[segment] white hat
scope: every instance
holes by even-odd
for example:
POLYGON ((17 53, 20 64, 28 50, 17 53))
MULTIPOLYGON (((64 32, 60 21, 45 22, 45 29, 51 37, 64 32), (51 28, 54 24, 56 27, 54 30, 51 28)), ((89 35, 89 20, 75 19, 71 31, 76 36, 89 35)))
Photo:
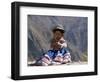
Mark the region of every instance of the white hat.
POLYGON ((63 34, 65 32, 64 27, 62 25, 58 25, 53 29, 53 33, 54 32, 58 30, 62 32, 63 34))

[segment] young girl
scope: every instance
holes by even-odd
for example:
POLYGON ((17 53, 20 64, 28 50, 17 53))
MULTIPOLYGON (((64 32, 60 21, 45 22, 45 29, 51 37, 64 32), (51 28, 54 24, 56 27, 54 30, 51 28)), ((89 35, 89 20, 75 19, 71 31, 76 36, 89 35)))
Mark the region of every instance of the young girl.
POLYGON ((51 49, 49 50, 48 51, 46 54, 45 53, 42 59, 42 65, 47 66, 47 65, 51 65, 53 62, 64 63, 71 62, 71 57, 69 51, 67 49, 67 43, 64 38, 64 32, 65 32, 62 26, 57 26, 57 27, 53 29, 53 38, 51 42, 51 49))

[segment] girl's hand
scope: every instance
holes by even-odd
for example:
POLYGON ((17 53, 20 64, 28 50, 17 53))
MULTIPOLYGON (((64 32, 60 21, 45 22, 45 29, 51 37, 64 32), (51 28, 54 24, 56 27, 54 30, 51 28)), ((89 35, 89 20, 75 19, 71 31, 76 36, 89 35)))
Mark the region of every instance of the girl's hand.
POLYGON ((56 57, 55 57, 54 61, 62 63, 63 59, 62 57, 58 56, 56 57))
POLYGON ((43 62, 49 65, 51 62, 48 58, 44 57, 42 58, 42 62, 43 62))

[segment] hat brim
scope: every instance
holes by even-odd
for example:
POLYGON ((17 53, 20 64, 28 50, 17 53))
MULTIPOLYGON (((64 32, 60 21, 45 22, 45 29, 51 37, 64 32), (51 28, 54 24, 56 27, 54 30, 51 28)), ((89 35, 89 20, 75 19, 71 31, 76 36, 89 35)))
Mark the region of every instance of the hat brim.
POLYGON ((54 29, 51 31, 55 32, 56 31, 61 31, 59 32, 64 33, 66 31, 62 29, 54 29))

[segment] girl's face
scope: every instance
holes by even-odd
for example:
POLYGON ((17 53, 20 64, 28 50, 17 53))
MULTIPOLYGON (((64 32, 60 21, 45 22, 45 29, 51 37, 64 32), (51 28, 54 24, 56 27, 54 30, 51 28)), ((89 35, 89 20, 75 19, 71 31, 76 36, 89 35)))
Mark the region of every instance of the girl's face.
POLYGON ((63 35, 64 34, 59 31, 55 31, 53 35, 54 35, 54 39, 59 40, 63 35))

